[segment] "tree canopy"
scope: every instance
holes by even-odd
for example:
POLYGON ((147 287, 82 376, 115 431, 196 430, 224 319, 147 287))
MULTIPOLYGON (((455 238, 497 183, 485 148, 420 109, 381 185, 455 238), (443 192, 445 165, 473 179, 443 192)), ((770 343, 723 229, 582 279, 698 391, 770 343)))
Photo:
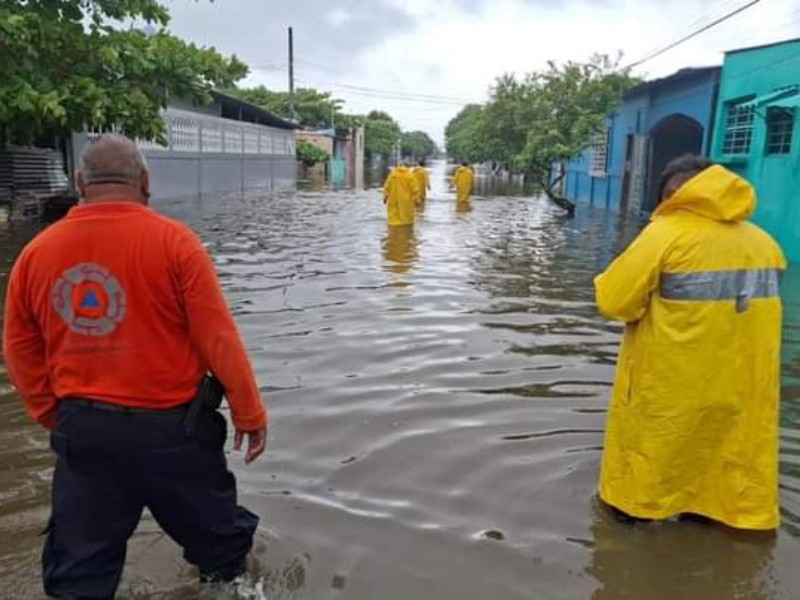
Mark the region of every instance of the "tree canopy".
POLYGON ((288 120, 296 118, 303 125, 315 128, 348 128, 359 124, 363 119, 354 115, 346 114, 342 109, 344 102, 340 99, 334 98, 331 93, 317 90, 313 88, 299 88, 295 91, 294 106, 294 115, 290 108, 290 97, 288 92, 278 92, 270 90, 263 86, 251 88, 236 88, 225 91, 230 94, 261 107, 277 116, 288 120))
POLYGON ((448 124, 446 131, 446 151, 455 158, 472 162, 495 161, 506 164, 511 170, 522 173, 550 194, 549 173, 553 164, 569 160, 590 146, 605 126, 605 119, 620 103, 624 93, 638 82, 625 70, 619 70, 617 62, 604 55, 596 55, 584 63, 570 61, 560 65, 550 61, 544 70, 530 73, 520 78, 506 74, 497 79, 489 100, 484 106, 468 105, 448 124))
POLYGON ((385 156, 390 155, 394 149, 401 135, 401 129, 398 123, 386 113, 378 111, 372 111, 366 117, 364 122, 365 132, 365 155, 370 156, 376 155, 385 156))
POLYGON ((428 157, 436 153, 437 148, 435 143, 428 134, 422 131, 412 131, 410 132, 404 132, 401 137, 401 151, 404 156, 410 156, 419 159, 428 157))
POLYGON ((0 145, 6 142, 29 143, 39 136, 95 128, 117 128, 131 136, 164 141, 165 125, 159 113, 173 96, 200 104, 211 102, 210 90, 215 87, 229 87, 247 74, 248 68, 235 57, 226 58, 212 48, 200 48, 168 33, 169 13, 159 0, 29 0, 23 3, 15 0, 0 0, 0 145), (149 32, 131 27, 123 28, 120 23, 148 23, 149 32))

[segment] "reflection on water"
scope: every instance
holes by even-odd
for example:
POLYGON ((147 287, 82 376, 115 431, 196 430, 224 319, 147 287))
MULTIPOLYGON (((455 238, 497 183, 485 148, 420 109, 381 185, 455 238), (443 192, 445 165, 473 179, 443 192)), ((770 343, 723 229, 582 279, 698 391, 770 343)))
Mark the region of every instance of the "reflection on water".
POLYGON ((406 272, 411 268, 418 257, 416 236, 414 226, 389 226, 387 237, 384 241, 384 258, 386 262, 386 269, 396 274, 401 274, 406 272))
POLYGON ((592 600, 673 600, 677 598, 688 598, 700 600, 729 600, 737 598, 752 600, 770 600, 789 597, 787 589, 782 593, 774 581, 773 554, 776 548, 775 533, 745 533, 697 524, 667 523, 647 526, 621 527, 608 514, 606 510, 598 506, 595 510, 591 542, 593 549, 591 563, 587 570, 601 585, 592 596, 592 600))
MULTIPOLYGON (((594 502, 606 406, 621 328, 598 318, 590 281, 640 227, 586 207, 572 221, 542 199, 477 194, 464 214, 447 188, 441 163, 434 168, 431 194, 414 228, 388 229, 379 193, 310 191, 273 197, 236 195, 174 202, 163 209, 189 221, 211 250, 271 411, 272 428, 266 460, 244 469, 239 456, 231 455, 245 503, 263 517, 243 598, 383 600, 589 599, 600 600, 781 600, 795 598, 800 579, 800 409, 800 271, 787 273, 781 465, 783 527, 775 537, 741 536, 716 528, 681 523, 630 527, 612 521, 594 502)), ((28 421, 0 369, 0 598, 41 598, 38 564, 52 462, 43 433, 28 421)), ((172 543, 147 519, 132 542, 121 597, 173 600, 229 597, 220 591, 199 592, 193 575, 172 543)), ((5 224, 0 229, 0 288, 4 286, 10 263, 33 229, 5 224)))

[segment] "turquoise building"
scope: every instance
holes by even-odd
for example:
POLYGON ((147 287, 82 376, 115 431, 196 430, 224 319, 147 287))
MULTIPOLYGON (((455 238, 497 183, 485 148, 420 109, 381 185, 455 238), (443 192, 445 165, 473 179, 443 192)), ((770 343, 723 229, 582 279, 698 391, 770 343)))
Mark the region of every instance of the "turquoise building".
POLYGON ((790 261, 800 261, 800 150, 798 118, 800 107, 800 39, 763 46, 736 50, 726 53, 720 83, 719 99, 711 158, 747 178, 758 190, 759 204, 754 220, 777 238, 790 261))

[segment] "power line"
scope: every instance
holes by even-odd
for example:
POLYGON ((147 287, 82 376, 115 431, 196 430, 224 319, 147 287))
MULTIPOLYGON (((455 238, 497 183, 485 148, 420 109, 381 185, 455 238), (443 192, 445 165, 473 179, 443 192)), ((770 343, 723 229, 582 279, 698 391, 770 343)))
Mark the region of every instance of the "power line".
MULTIPOLYGON (((728 0, 728 1, 720 5, 716 9, 704 14, 685 26, 686 30, 690 30, 701 26, 705 23, 721 14, 725 14, 729 7, 738 3, 742 0, 728 0)), ((645 55, 656 52, 661 49, 662 44, 659 44, 648 49, 645 55)))
POLYGON ((429 100, 463 104, 476 103, 472 100, 451 96, 426 94, 381 88, 377 88, 353 85, 333 82, 317 81, 317 85, 325 86, 344 89, 349 91, 388 95, 395 97, 402 98, 429 100))
MULTIPOLYGON (((449 100, 444 97, 440 97, 442 98, 411 95, 403 95, 395 92, 383 91, 370 91, 366 88, 359 88, 355 86, 348 86, 346 89, 348 93, 358 96, 418 104, 423 105, 446 106, 462 106, 471 102, 459 100, 449 100)), ((320 82, 316 82, 312 83, 304 78, 297 79, 307 85, 312 85, 315 87, 345 87, 330 83, 320 82)))
POLYGON ((750 2, 728 13, 706 25, 654 52, 635 62, 628 65, 625 69, 631 69, 651 60, 657 57, 714 27, 726 21, 761 2, 761 0, 751 0, 750 2))

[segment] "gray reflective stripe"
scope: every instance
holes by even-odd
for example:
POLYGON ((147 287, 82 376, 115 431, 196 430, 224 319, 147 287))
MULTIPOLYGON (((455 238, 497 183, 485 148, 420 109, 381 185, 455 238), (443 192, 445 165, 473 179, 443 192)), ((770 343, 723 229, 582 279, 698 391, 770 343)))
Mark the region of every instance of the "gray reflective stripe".
POLYGON ((780 273, 779 269, 743 269, 735 270, 682 273, 665 273, 661 275, 660 294, 662 298, 670 300, 701 301, 736 300, 738 312, 746 311, 750 299, 777 297, 779 293, 780 273))

